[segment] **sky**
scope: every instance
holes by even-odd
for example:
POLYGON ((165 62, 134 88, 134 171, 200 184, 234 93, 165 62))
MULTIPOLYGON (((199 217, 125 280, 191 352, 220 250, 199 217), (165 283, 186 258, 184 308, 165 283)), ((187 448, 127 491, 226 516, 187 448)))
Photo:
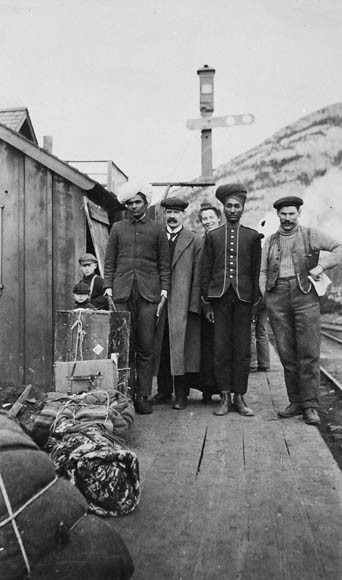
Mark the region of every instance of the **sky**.
POLYGON ((27 106, 40 146, 44 135, 53 136, 53 153, 62 159, 110 159, 132 179, 147 181, 188 181, 201 175, 201 150, 200 131, 191 131, 185 126, 188 119, 200 118, 198 69, 206 64, 215 68, 215 116, 250 112, 256 117, 253 125, 213 129, 213 167, 217 166, 257 145, 285 126, 314 111, 342 100, 342 76, 340 72, 342 60, 342 2, 338 0, 20 0, 0 0, 0 107, 27 106))

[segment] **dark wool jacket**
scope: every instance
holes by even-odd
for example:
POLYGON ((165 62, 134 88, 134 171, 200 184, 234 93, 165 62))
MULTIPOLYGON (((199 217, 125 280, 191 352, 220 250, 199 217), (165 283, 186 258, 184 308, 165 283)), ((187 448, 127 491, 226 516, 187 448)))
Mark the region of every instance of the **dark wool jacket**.
POLYGON ((260 269, 261 247, 260 235, 256 230, 240 225, 232 228, 229 224, 225 224, 207 233, 205 240, 202 258, 201 275, 201 294, 204 300, 209 300, 222 297, 231 285, 241 301, 256 304, 259 298, 258 278, 260 269))
POLYGON ((90 290, 92 279, 94 278, 94 281, 92 291, 90 298, 90 302, 98 309, 103 309, 108 310, 108 304, 107 299, 104 295, 105 288, 104 283, 104 279, 100 276, 96 274, 92 274, 89 276, 83 276, 81 281, 87 285, 90 290))
POLYGON ((146 216, 140 220, 136 220, 130 216, 129 218, 113 224, 107 245, 104 266, 104 272, 105 288, 113 288, 113 301, 123 302, 127 301, 131 293, 133 281, 136 280, 140 295, 149 302, 159 303, 161 290, 169 291, 170 281, 170 257, 168 241, 164 228, 159 224, 146 216))

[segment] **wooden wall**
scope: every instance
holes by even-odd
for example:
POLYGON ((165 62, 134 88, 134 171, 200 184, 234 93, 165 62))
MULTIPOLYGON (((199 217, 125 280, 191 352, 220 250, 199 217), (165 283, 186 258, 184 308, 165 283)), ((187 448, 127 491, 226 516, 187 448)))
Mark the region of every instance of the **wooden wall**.
POLYGON ((1 246, 3 287, 0 299, 0 382, 10 384, 33 384, 49 390, 52 385, 54 318, 56 310, 73 308, 72 286, 80 276, 78 258, 86 249, 86 218, 82 205, 84 192, 19 151, 0 141, 0 203, 3 207, 2 211, 3 221, 1 246))

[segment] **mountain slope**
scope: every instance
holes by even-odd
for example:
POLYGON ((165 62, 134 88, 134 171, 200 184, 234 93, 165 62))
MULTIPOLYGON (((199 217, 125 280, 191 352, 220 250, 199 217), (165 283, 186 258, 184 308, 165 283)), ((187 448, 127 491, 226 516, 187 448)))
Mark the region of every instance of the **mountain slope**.
MULTIPOLYGON (((287 126, 254 148, 217 167, 214 172, 215 186, 234 181, 241 181, 247 186, 249 193, 242 222, 248 226, 258 228, 261 220, 266 220, 265 232, 266 236, 277 228, 278 222, 275 212, 272 207, 274 200, 285 195, 297 195, 304 198, 301 221, 303 225, 318 227, 340 239, 342 235, 342 103, 337 103, 308 115, 287 126)), ((202 231, 197 218, 198 210, 202 201, 207 199, 220 205, 215 198, 213 187, 193 189, 183 187, 176 192, 189 199, 190 205, 187 218, 193 228, 202 231)), ((342 286, 342 269, 337 268, 333 278, 342 286)))

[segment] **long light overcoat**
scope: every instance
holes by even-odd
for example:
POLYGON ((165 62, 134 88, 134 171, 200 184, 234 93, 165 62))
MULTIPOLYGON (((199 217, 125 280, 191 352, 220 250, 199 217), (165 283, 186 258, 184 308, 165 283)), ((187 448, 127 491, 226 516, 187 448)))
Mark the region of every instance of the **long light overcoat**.
MULTIPOLYGON (((200 262, 203 240, 199 235, 183 228, 179 235, 171 262, 171 287, 168 295, 167 308, 169 327, 171 375, 182 375, 186 372, 199 372, 200 368, 200 315, 201 311, 200 294, 200 262)), ((158 375, 161 348, 165 319, 165 310, 163 311, 157 328, 155 346, 155 374, 158 375)))

